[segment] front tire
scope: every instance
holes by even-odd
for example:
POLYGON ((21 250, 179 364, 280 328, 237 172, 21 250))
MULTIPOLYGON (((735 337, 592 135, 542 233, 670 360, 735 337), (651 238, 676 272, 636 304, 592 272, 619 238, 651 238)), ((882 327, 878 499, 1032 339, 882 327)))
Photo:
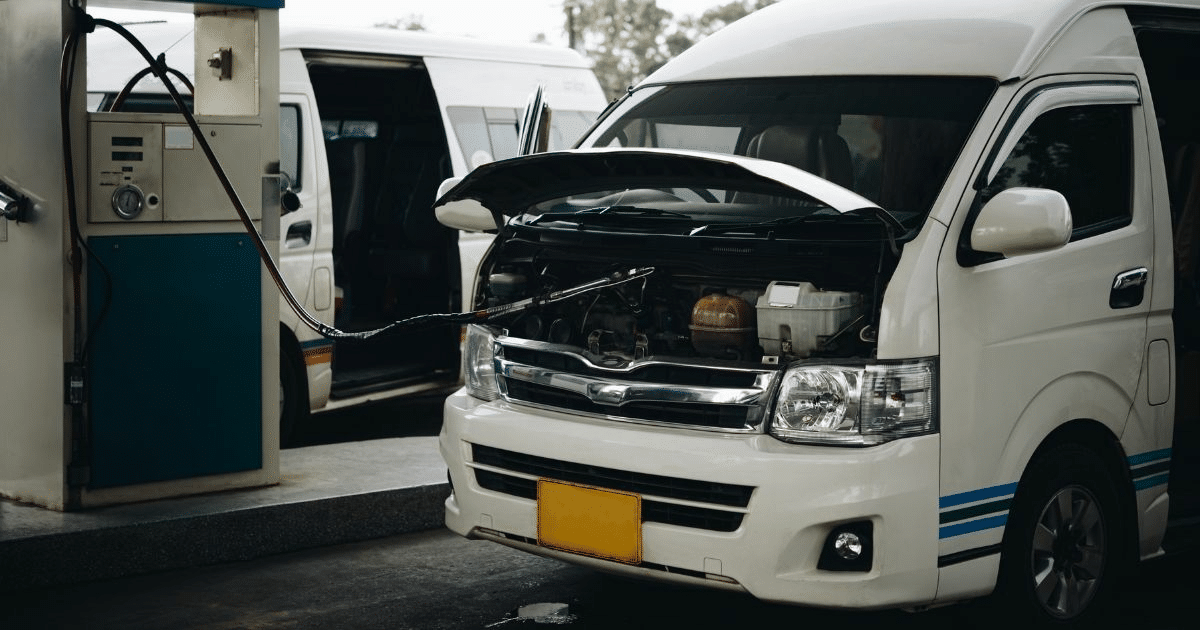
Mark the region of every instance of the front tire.
POLYGON ((1069 627, 1097 619, 1111 596, 1123 567, 1121 550, 1124 535, 1115 486, 1101 459, 1092 451, 1080 445, 1063 445, 1040 454, 1032 464, 1021 485, 1006 529, 997 594, 1003 611, 1019 617, 1018 622, 1030 622, 1041 627, 1069 627))

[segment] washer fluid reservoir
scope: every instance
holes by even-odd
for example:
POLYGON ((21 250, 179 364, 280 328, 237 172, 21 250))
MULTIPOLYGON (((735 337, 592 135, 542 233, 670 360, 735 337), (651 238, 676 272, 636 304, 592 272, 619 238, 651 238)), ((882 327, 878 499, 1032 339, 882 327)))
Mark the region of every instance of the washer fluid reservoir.
POLYGON ((766 291, 757 301, 757 319, 758 339, 766 355, 780 355, 806 357, 818 347, 822 337, 831 336, 862 314, 862 295, 856 292, 824 291, 807 282, 777 282, 769 283, 766 291))

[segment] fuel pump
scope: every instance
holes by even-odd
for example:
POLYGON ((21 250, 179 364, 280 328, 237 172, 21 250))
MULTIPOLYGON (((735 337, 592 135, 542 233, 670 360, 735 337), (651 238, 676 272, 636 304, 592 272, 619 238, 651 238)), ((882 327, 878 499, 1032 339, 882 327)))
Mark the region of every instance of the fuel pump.
POLYGON ((87 417, 85 467, 77 476, 82 506, 134 494, 172 492, 181 485, 190 490, 271 483, 278 479, 277 302, 249 230, 259 232, 271 255, 276 255, 278 222, 278 60, 261 52, 277 50, 278 22, 270 1, 195 4, 196 56, 193 129, 182 114, 98 112, 87 115, 86 219, 78 223, 88 251, 85 284, 87 362, 82 367, 87 417), (224 185, 231 184, 251 223, 245 226, 228 199, 224 185), (226 182, 209 169, 206 148, 225 166, 226 182))
POLYGON ((0 394, 10 407, 0 418, 6 441, 0 448, 0 495, 56 509, 71 509, 270 484, 278 482, 278 293, 260 257, 277 256, 280 194, 278 160, 278 16, 283 0, 95 0, 94 4, 117 8, 164 9, 194 14, 196 55, 191 115, 85 111, 83 98, 88 31, 95 26, 81 0, 6 0, 0 4, 0 23, 22 29, 23 38, 0 38, 3 58, 28 60, 20 75, 0 70, 11 105, 2 112, 0 166, 7 241, 0 242, 0 264, 5 270, 0 317, 10 328, 0 340, 0 394), (210 156, 225 164, 222 178, 209 167, 210 156), (244 218, 230 205, 230 190, 240 201, 244 218))

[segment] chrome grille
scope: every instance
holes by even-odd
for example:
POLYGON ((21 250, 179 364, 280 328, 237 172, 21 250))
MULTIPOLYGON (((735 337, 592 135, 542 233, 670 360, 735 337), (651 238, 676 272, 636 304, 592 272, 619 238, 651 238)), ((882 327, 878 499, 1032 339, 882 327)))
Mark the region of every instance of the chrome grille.
POLYGON ((694 363, 648 359, 601 366, 580 355, 577 349, 541 342, 505 337, 497 340, 496 369, 501 393, 507 401, 619 420, 731 432, 758 432, 761 428, 776 370, 759 370, 694 363))

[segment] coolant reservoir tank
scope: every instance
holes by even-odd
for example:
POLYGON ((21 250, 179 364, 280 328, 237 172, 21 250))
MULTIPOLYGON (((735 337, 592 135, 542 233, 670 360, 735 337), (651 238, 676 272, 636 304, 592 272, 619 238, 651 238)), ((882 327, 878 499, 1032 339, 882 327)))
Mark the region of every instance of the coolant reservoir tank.
POLYGON ((705 356, 740 359, 746 357, 756 339, 755 321, 751 306, 744 300, 739 297, 722 293, 714 293, 701 298, 693 307, 690 328, 692 335, 692 344, 697 353, 705 356))

